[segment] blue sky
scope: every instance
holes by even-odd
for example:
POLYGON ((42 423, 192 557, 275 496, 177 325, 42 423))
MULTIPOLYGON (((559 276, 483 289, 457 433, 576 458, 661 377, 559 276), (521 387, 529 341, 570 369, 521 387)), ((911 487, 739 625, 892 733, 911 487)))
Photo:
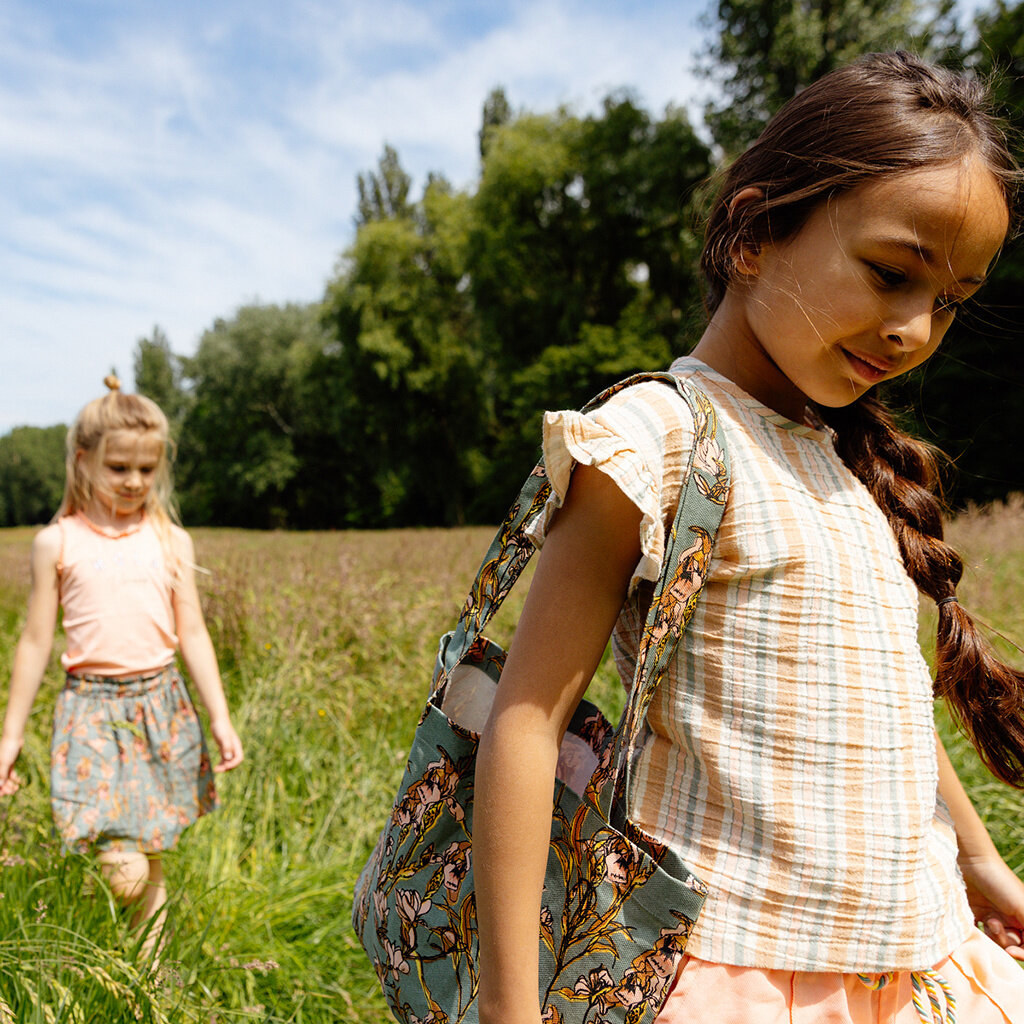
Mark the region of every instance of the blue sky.
POLYGON ((493 86, 503 85, 514 107, 546 112, 563 103, 593 110, 610 90, 627 85, 655 115, 669 102, 690 105, 702 86, 691 75, 703 0, 512 0, 508 2, 361 0, 0 0, 0 434, 17 425, 65 422, 102 389, 101 379, 114 365, 129 386, 135 342, 159 324, 177 353, 193 353, 203 330, 244 303, 318 300, 341 252, 352 239, 356 174, 374 166, 386 141, 397 148, 418 197, 428 170, 438 170, 459 186, 472 185, 477 171, 477 135, 483 101, 493 86))
POLYGON ((696 122, 709 85, 693 77, 694 56, 702 42, 701 16, 709 0, 197 0, 0 0, 0 435, 16 425, 67 422, 95 394, 112 366, 130 387, 132 356, 137 340, 159 324, 177 353, 192 354, 204 329, 246 302, 317 301, 352 235, 356 174, 374 167, 386 141, 396 148, 419 196, 428 171, 439 171, 460 187, 472 186, 477 172, 477 135, 483 101, 494 85, 503 85, 514 108, 549 112, 564 103, 586 113, 612 90, 627 86, 655 116, 670 102, 689 108, 696 122))

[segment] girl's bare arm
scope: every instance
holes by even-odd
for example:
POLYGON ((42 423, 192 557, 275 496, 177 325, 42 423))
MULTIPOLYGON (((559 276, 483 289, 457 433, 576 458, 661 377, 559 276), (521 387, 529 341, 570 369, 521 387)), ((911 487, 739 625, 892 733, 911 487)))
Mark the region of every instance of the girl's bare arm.
POLYGON ((971 906, 976 918, 988 935, 1016 959, 1024 959, 1024 884, 1001 858, 983 822, 977 813, 956 773, 940 740, 936 737, 939 772, 939 792, 950 810, 956 832, 959 850, 958 862, 964 877, 971 906))
POLYGON ((603 472, 581 465, 575 471, 563 508, 557 513, 539 557, 538 565, 480 744, 475 785, 474 836, 474 875, 479 926, 481 978, 479 1000, 481 1024, 539 1024, 538 959, 540 900, 547 853, 557 752, 566 727, 600 660, 640 556, 639 537, 640 512, 603 472))
POLYGON ((52 651, 59 601, 56 565, 60 554, 60 536, 58 527, 53 525, 45 528, 34 538, 31 551, 31 587, 25 625, 15 651, 10 684, 10 690, 0 743, 0 795, 9 795, 17 790, 19 781, 13 769, 23 744, 26 724, 52 651))
POLYGON ((215 770, 221 772, 233 769, 241 763, 244 756, 242 744, 233 726, 223 688, 216 656, 206 625, 195 580, 193 545, 189 536, 183 532, 177 533, 179 574, 172 601, 181 654, 188 672, 209 715, 210 730, 220 750, 221 759, 215 770))

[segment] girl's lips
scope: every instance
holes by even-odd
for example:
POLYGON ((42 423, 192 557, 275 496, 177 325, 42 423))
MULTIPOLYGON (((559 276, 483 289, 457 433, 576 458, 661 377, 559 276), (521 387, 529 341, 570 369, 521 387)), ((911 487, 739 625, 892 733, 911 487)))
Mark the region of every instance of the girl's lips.
POLYGON ((860 378, 872 384, 879 382, 889 374, 894 367, 889 361, 873 356, 870 361, 844 348, 843 353, 850 365, 860 378))

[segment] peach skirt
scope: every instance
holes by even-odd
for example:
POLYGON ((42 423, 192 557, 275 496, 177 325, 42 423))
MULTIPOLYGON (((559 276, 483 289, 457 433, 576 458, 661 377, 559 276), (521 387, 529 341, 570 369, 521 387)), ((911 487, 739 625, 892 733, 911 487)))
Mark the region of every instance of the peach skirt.
POLYGON ((930 971, 871 975, 786 971, 721 965, 683 956, 673 987, 655 1024, 689 1024, 709 1022, 716 1024, 956 1024, 1024 1024, 1024 969, 979 930, 930 971))

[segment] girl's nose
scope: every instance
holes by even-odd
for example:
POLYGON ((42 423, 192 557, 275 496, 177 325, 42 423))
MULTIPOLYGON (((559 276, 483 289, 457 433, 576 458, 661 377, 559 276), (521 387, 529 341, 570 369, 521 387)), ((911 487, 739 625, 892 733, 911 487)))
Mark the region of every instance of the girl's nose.
POLYGON ((926 307, 921 306, 914 308, 902 307, 894 311, 882 322, 881 333, 888 341, 895 342, 903 350, 909 352, 927 345, 932 338, 933 322, 933 312, 931 304, 926 307))

